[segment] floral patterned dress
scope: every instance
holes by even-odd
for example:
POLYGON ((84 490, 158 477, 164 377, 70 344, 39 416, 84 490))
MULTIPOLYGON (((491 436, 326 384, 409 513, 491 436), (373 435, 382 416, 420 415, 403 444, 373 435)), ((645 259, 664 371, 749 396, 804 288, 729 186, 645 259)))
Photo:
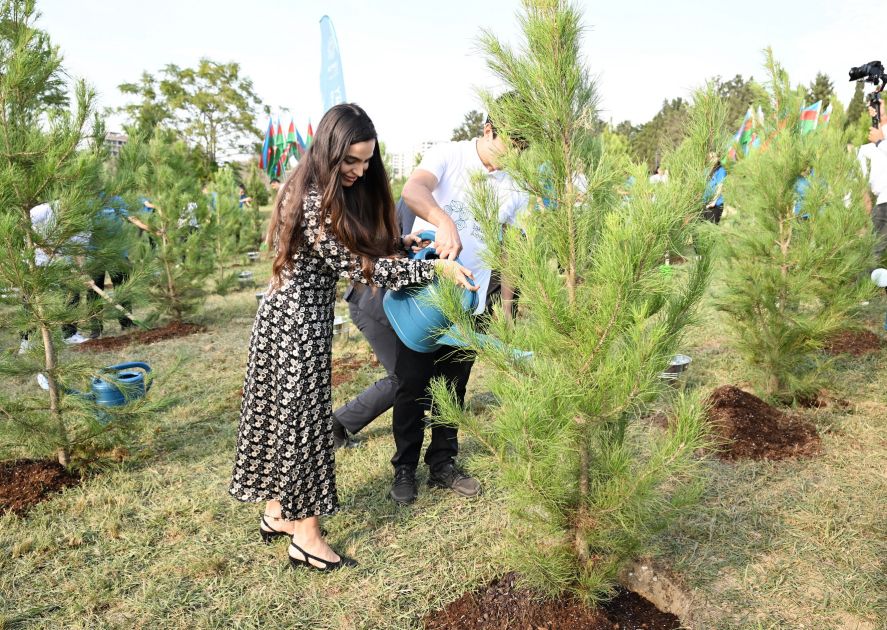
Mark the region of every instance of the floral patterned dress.
MULTIPOLYGON (((338 507, 335 478, 332 431, 331 363, 332 333, 337 280, 339 276, 366 283, 358 259, 331 235, 329 218, 320 226, 320 195, 310 190, 304 201, 303 228, 307 243, 294 258, 292 270, 283 280, 280 289, 269 291, 258 311, 252 332, 241 409, 241 417, 234 469, 229 491, 239 501, 254 502, 278 499, 282 505, 282 516, 289 520, 332 514, 338 507)), ((430 281, 434 274, 432 263, 401 258, 376 260, 371 284, 393 290, 430 281)))

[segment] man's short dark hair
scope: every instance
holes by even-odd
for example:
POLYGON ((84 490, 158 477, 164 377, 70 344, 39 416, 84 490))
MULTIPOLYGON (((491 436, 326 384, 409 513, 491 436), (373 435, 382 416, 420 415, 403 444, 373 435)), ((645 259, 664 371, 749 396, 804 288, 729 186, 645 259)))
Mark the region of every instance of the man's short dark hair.
MULTIPOLYGON (((528 144, 527 140, 518 134, 511 134, 510 139, 512 142, 519 150, 523 150, 527 148, 528 144)), ((501 95, 495 99, 495 103, 501 103, 506 101, 520 98, 517 92, 513 90, 501 95)), ((484 124, 490 124, 492 132, 494 138, 498 137, 498 131, 495 124, 488 113, 484 124)))
POLYGON ((279 178, 275 177, 270 180, 270 183, 281 183, 281 181, 279 178))

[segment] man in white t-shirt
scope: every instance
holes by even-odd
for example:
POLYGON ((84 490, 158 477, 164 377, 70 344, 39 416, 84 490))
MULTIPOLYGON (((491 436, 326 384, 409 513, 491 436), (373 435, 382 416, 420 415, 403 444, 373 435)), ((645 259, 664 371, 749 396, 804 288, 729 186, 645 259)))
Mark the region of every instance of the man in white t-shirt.
MULTIPOLYGON (((883 262, 884 253, 887 248, 887 144, 884 140, 883 125, 879 128, 874 127, 870 129, 869 138, 871 142, 860 147, 857 155, 864 174, 868 179, 873 194, 876 198, 875 205, 871 209, 871 217, 874 231, 879 237, 874 249, 877 265, 883 262)), ((887 117, 883 102, 880 106, 880 118, 881 122, 887 122, 887 117)), ((873 109, 869 108, 869 115, 875 114, 873 109)))
MULTIPOLYGON (((473 176, 478 173, 486 175, 498 195, 500 224, 514 224, 517 214, 527 206, 528 196, 518 191, 512 179, 498 168, 497 158, 505 152, 505 144, 488 118, 481 137, 473 140, 438 144, 429 149, 403 188, 403 199, 416 216, 412 231, 431 230, 436 231, 435 248, 442 258, 456 258, 473 272, 475 281, 479 286, 477 316, 485 311, 492 270, 481 260, 484 247, 482 232, 468 205, 473 176)), ((397 339, 395 372, 398 382, 393 411, 393 429, 396 451, 392 459, 395 475, 390 495, 397 503, 408 504, 415 500, 417 493, 415 474, 424 437, 425 413, 431 409, 427 387, 432 378, 443 377, 455 391, 462 404, 474 357, 470 354, 445 347, 433 353, 417 353, 397 339)), ((463 496, 476 496, 480 490, 478 482, 461 471, 454 462, 458 451, 457 431, 454 427, 431 426, 431 439, 424 458, 430 469, 428 486, 448 488, 463 496)))

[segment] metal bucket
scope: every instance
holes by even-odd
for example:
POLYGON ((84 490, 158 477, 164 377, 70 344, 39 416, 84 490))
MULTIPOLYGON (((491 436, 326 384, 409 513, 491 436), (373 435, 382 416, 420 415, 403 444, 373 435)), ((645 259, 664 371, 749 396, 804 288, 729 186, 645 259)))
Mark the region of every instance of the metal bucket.
POLYGON ((667 380, 677 380, 679 376, 688 366, 692 360, 688 355, 676 354, 672 359, 667 369, 660 374, 660 378, 667 380))
POLYGON ((255 286, 253 275, 252 271, 243 271, 238 274, 238 283, 241 288, 246 288, 255 286))

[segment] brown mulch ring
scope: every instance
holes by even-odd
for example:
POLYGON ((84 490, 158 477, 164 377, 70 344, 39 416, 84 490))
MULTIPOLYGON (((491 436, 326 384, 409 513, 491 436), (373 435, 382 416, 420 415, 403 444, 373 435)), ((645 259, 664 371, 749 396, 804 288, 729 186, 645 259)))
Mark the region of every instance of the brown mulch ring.
POLYGON ((198 333, 206 331, 205 326, 183 322, 173 322, 162 327, 146 330, 137 330, 117 336, 89 340, 72 348, 77 351, 92 351, 99 352, 122 348, 132 344, 145 345, 198 333))
POLYGON ((363 366, 367 364, 367 360, 360 358, 355 358, 354 355, 350 354, 334 360, 332 364, 332 386, 335 387, 348 382, 354 378, 356 374, 363 366))
POLYGON ((724 460, 753 459, 781 460, 792 457, 813 455, 819 451, 820 438, 814 425, 796 415, 784 412, 768 404, 759 398, 734 386, 726 385, 716 389, 709 397, 709 419, 722 442, 718 455, 724 460))
POLYGON ((604 603, 597 609, 589 608, 570 595, 554 600, 544 600, 534 591, 516 586, 517 576, 512 572, 476 591, 466 593, 443 609, 429 613, 423 620, 425 630, 607 630, 621 629, 670 630, 681 628, 681 622, 676 616, 661 611, 648 601, 635 593, 621 589, 615 598, 604 603))
POLYGON ((884 341, 876 334, 867 330, 846 330, 832 336, 826 343, 824 348, 825 352, 831 355, 849 354, 853 356, 859 356, 869 353, 878 351, 884 346, 884 341))
POLYGON ((22 515, 37 504, 47 499, 64 488, 79 484, 81 480, 67 471, 64 467, 54 461, 22 459, 12 461, 0 462, 0 514, 8 511, 22 515))

